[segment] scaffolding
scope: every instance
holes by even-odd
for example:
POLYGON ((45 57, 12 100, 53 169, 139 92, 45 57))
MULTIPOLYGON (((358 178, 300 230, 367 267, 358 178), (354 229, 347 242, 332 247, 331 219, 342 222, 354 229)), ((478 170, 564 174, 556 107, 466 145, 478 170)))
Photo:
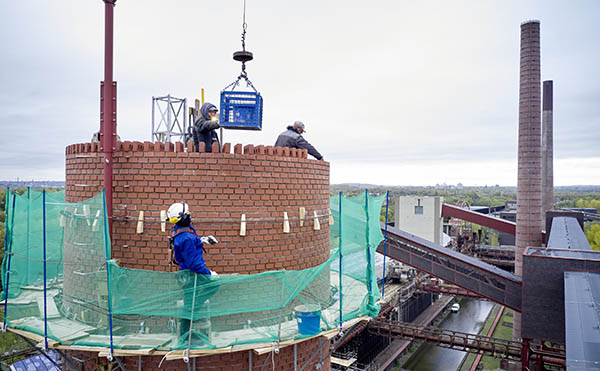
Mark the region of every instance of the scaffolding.
POLYGON ((187 118, 187 102, 186 98, 178 98, 168 95, 160 97, 152 97, 152 141, 166 142, 179 141, 185 143, 190 135, 187 118))
POLYGON ((64 202, 64 191, 47 193, 28 190, 24 195, 7 192, 6 213, 6 252, 2 267, 4 318, 5 328, 43 344, 43 349, 85 349, 110 358, 135 354, 164 354, 167 359, 188 359, 193 356, 260 348, 286 346, 325 333, 334 334, 366 316, 375 317, 379 311, 378 301, 380 297, 373 268, 375 248, 383 240, 379 224, 379 215, 383 198, 366 194, 349 198, 340 195, 330 198, 335 227, 330 228, 330 258, 323 263, 308 269, 292 271, 271 271, 258 274, 206 276, 187 271, 161 272, 121 267, 112 259, 104 193, 79 203, 64 202), (315 313, 316 331, 308 332, 299 325, 301 308, 312 305, 320 308, 315 313))

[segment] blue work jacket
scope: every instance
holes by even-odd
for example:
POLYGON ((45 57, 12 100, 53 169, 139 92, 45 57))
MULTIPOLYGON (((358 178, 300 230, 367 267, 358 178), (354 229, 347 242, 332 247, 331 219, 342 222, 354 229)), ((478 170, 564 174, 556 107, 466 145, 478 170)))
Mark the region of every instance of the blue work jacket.
MULTIPOLYGON (((203 245, 200 238, 197 234, 194 228, 190 224, 189 229, 195 233, 186 232, 182 233, 175 236, 173 241, 175 258, 182 270, 190 270, 197 273, 209 275, 211 274, 210 270, 206 267, 204 258, 203 257, 203 245)), ((182 227, 175 225, 175 231, 182 227)))

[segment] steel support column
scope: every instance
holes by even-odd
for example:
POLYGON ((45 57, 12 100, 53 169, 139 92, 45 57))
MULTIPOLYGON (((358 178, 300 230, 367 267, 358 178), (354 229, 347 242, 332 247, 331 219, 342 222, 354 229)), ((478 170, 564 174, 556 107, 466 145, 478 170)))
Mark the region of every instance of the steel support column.
POLYGON ((522 371, 528 371, 529 356, 531 339, 525 338, 522 339, 521 361, 522 371))
POLYGON ((104 167, 104 187, 106 195, 107 213, 110 235, 112 235, 112 210, 113 212, 112 193, 113 189, 112 180, 113 153, 116 148, 116 83, 113 79, 113 13, 116 0, 103 0, 105 5, 105 44, 104 67, 104 80, 101 84, 100 144, 104 157, 103 165, 104 167))

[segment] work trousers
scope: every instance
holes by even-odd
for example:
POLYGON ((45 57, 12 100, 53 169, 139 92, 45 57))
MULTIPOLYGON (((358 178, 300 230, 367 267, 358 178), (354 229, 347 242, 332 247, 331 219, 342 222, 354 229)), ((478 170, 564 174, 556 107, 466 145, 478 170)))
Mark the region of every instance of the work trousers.
POLYGON ((206 301, 216 293, 218 289, 218 284, 214 276, 196 273, 191 271, 180 271, 181 276, 180 280, 182 289, 184 293, 184 307, 180 322, 180 336, 187 335, 194 320, 198 320, 201 311, 206 301))

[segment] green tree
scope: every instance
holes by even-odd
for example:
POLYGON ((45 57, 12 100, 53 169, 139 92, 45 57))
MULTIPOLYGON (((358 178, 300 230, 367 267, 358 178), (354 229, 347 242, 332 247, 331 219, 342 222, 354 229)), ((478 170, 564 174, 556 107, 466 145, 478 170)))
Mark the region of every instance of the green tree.
POLYGON ((594 223, 587 226, 586 226, 585 230, 585 234, 593 250, 595 250, 600 251, 600 224, 598 223, 594 223))

